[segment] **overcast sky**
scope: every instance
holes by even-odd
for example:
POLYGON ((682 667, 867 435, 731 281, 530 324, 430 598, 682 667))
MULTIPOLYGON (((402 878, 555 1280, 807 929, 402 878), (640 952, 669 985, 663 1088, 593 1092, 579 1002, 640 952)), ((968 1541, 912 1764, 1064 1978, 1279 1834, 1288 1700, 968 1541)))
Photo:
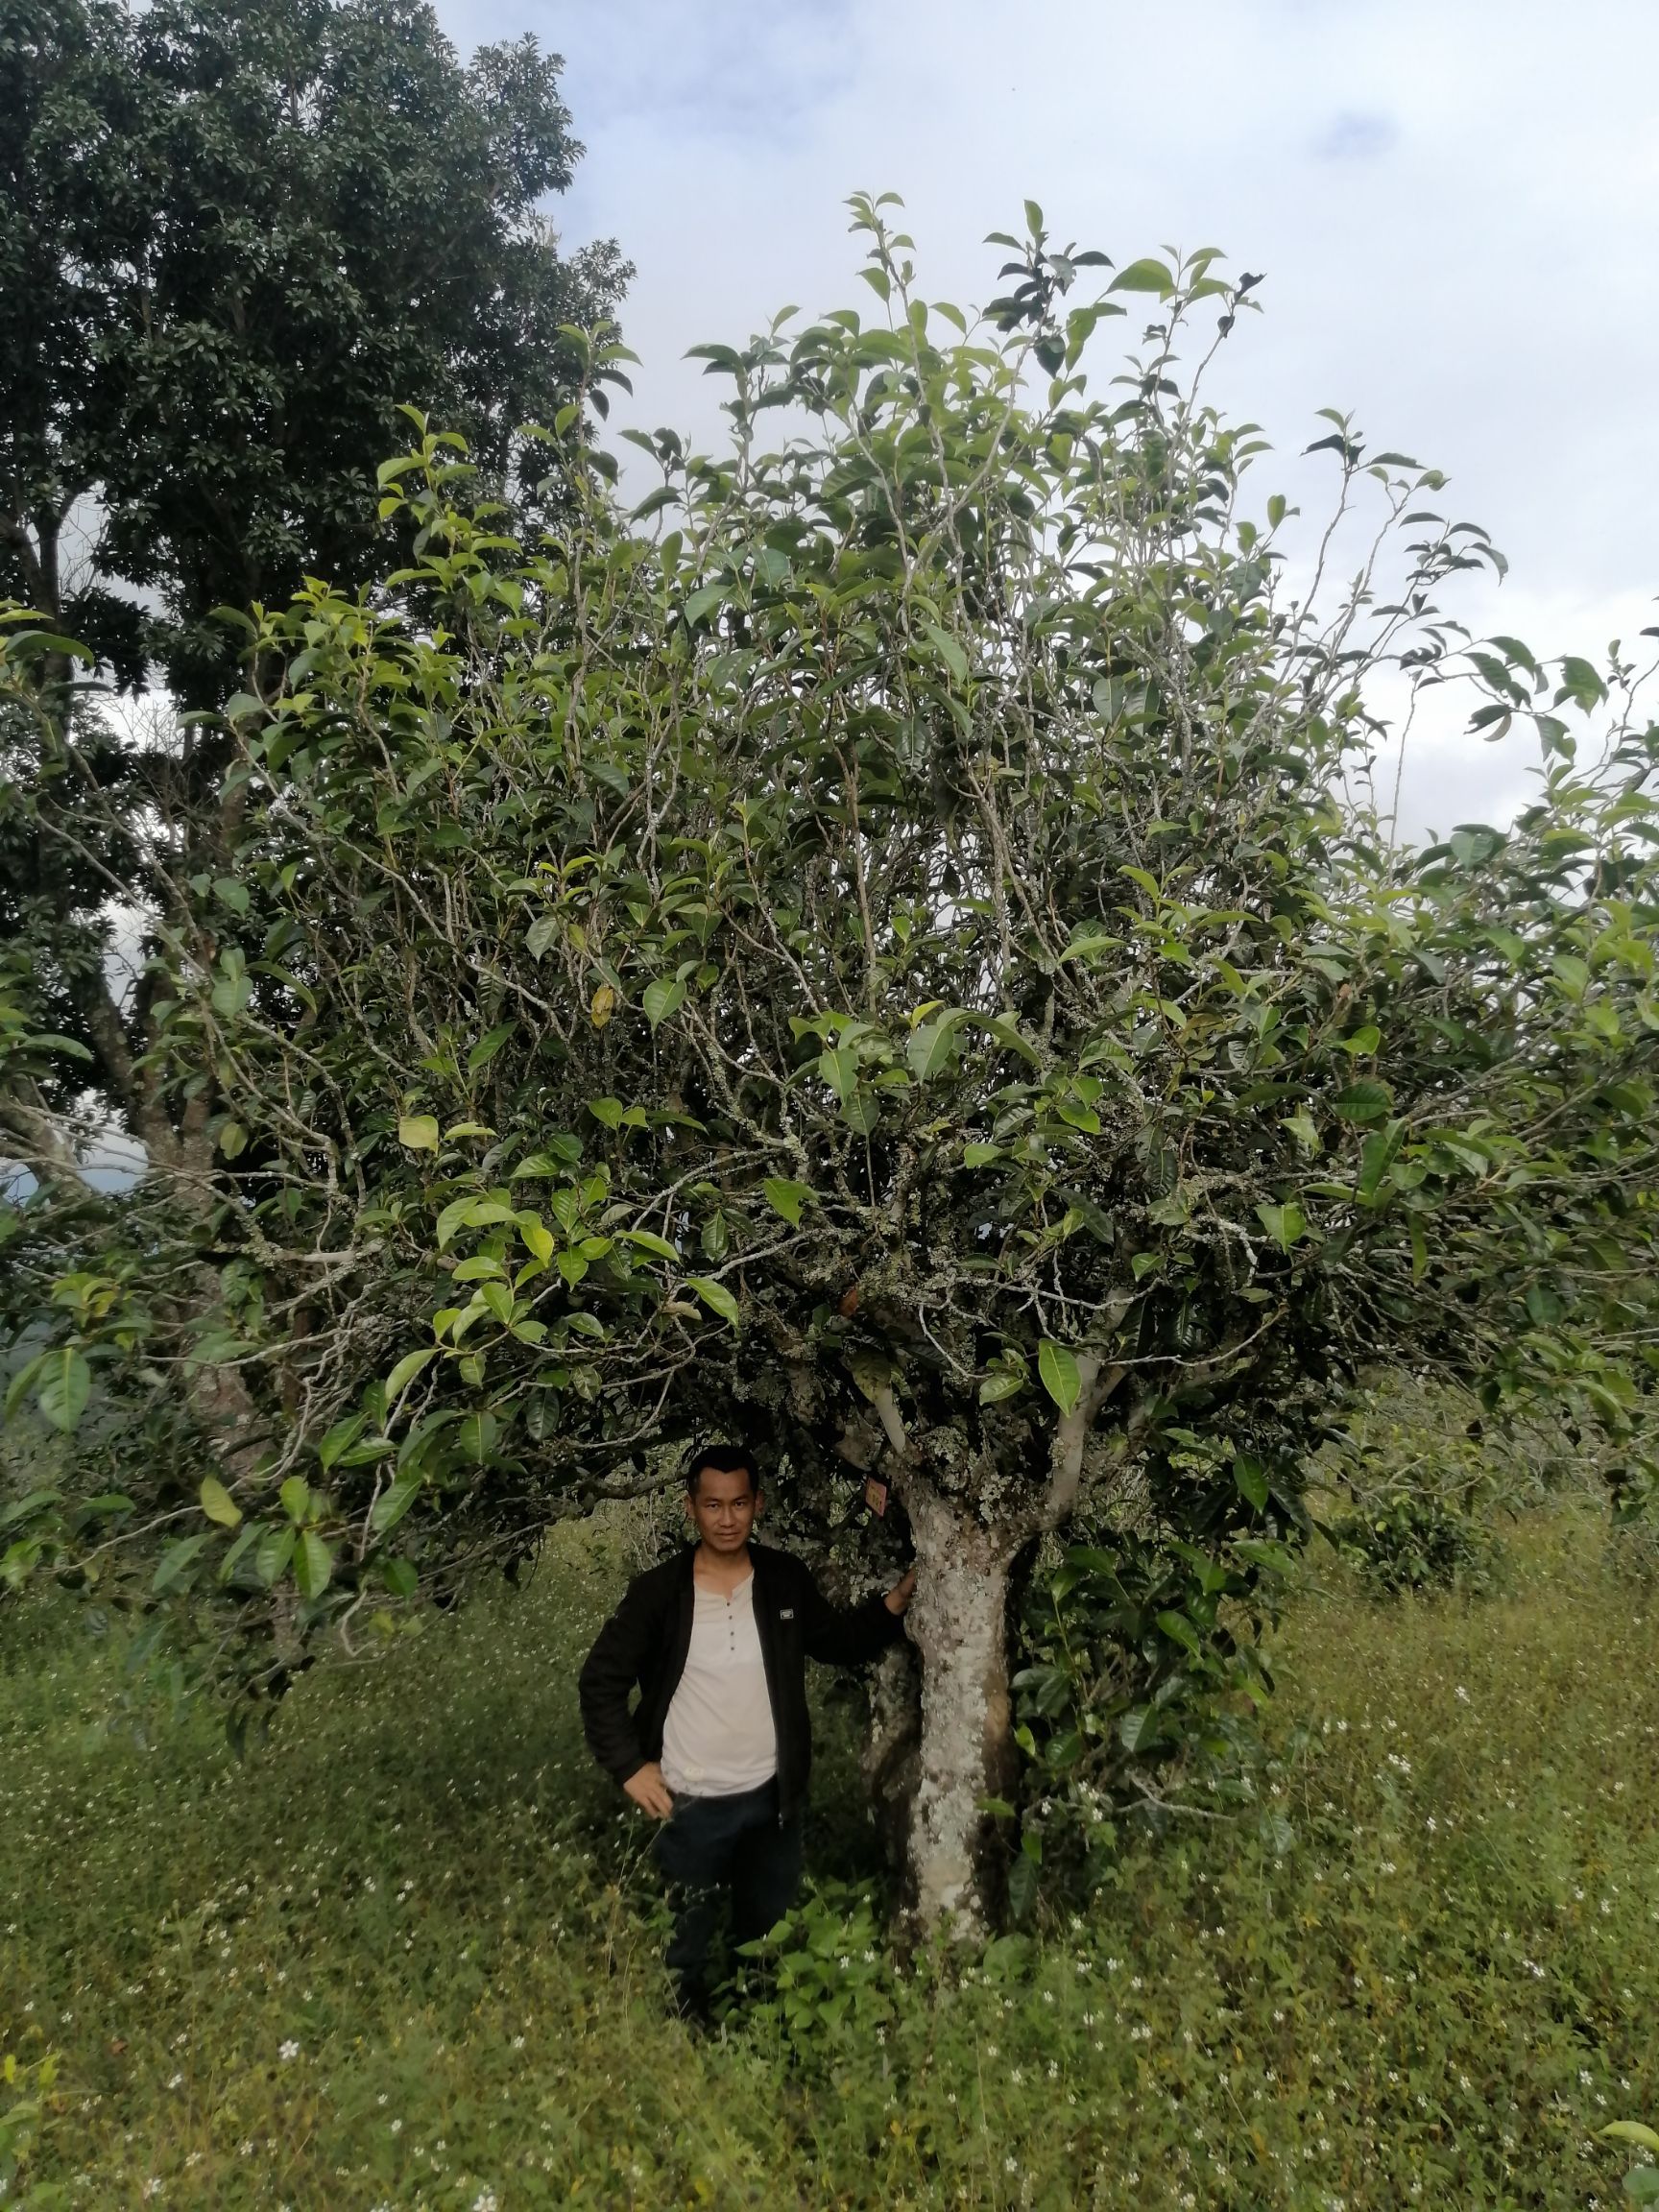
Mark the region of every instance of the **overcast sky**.
MULTIPOLYGON (((1659 617, 1659 7, 1628 0, 1188 0, 1180 7, 1083 0, 439 0, 461 47, 528 32, 566 58, 565 92, 589 153, 556 217, 568 241, 613 234, 638 268, 624 315, 628 342, 644 357, 629 420, 716 436, 715 391, 684 350, 703 339, 741 340, 781 304, 867 306, 842 202, 858 186, 902 193, 929 297, 983 301, 1001 256, 980 243, 991 228, 1018 229, 1022 197, 1040 200, 1056 233, 1126 260, 1167 244, 1221 246, 1238 270, 1264 271, 1263 316, 1241 323, 1215 396, 1262 423, 1286 460, 1262 464, 1258 491, 1306 489, 1292 456, 1328 426, 1310 421, 1321 404, 1351 408, 1370 441, 1448 469, 1452 510, 1485 523, 1513 565, 1503 590, 1469 590, 1457 609, 1474 629, 1516 632, 1543 651, 1601 651, 1659 617)), ((1492 748, 1431 733, 1412 739, 1403 813, 1413 828, 1504 815, 1526 792, 1532 740, 1492 748)))

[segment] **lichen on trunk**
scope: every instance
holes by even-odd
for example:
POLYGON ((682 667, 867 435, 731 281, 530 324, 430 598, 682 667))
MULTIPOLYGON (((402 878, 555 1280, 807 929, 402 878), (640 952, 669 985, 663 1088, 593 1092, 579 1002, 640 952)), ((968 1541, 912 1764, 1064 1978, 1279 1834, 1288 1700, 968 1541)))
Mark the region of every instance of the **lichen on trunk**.
POLYGON ((1000 1881, 995 1832, 982 1801, 1008 1791, 1014 1764, 1008 1673, 1006 1616, 1009 1574, 1018 1540, 1011 1532, 986 1527, 923 1482, 906 1485, 906 1502, 916 1547, 918 1582, 909 1626, 923 1662, 920 1775, 910 1824, 909 1858, 916 1913, 924 1926, 943 1919, 957 1935, 976 1936, 995 1919, 1000 1881))

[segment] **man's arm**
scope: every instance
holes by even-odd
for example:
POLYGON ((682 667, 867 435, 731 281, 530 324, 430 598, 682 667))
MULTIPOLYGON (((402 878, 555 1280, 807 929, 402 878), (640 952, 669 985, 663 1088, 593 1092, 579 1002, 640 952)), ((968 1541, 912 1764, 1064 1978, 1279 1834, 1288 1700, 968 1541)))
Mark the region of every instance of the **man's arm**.
POLYGON ((913 1592, 915 1577, 913 1569, 885 1594, 876 1593, 854 1608, 835 1607, 824 1597, 811 1575, 803 1574, 803 1645, 808 1656, 830 1664, 854 1666, 869 1662, 902 1636, 902 1617, 913 1592))
POLYGON ((601 1629, 580 1671, 578 1689, 584 1734, 594 1759, 622 1786, 645 1764, 634 1718, 629 1709, 629 1696, 640 1677, 650 1647, 652 1624, 637 1580, 630 1585, 618 1606, 601 1629))

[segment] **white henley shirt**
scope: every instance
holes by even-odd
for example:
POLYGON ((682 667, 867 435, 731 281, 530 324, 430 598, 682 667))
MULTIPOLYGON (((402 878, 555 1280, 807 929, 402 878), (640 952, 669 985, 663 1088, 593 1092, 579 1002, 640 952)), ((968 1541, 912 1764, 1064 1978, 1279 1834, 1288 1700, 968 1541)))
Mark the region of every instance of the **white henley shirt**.
POLYGON ((728 1796, 759 1788, 777 1773, 777 1741, 754 1604, 754 1573, 728 1594, 694 1586, 694 1617, 687 1659, 665 1718, 661 1767, 671 1792, 695 1797, 728 1796))

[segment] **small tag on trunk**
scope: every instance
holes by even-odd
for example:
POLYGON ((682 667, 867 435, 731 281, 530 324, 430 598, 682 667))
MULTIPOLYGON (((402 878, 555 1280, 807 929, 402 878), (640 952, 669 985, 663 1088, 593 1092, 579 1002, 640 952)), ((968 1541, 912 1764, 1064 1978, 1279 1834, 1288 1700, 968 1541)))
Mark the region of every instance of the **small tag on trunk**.
POLYGON ((883 1517, 888 1500, 888 1485, 873 1475, 866 1478, 863 1494, 866 1504, 877 1517, 883 1517))

